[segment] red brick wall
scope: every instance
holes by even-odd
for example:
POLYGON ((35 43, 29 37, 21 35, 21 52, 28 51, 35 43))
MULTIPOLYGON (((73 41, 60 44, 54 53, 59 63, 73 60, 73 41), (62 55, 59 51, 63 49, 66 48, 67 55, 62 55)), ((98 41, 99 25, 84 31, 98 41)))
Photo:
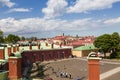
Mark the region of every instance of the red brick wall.
POLYGON ((55 49, 51 50, 40 50, 28 51, 24 51, 22 54, 22 60, 25 64, 26 60, 27 59, 28 59, 32 62, 38 61, 42 61, 45 60, 43 61, 53 60, 65 58, 68 58, 71 54, 71 49, 55 49))
POLYGON ((4 53, 4 49, 0 49, 0 59, 4 59, 5 57, 4 53))

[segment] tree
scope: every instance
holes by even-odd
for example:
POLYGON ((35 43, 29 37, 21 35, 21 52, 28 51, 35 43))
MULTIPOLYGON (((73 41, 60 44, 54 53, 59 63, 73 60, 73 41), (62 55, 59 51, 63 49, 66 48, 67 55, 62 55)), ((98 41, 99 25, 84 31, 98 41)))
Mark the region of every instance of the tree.
POLYGON ((25 37, 23 35, 21 38, 22 41, 25 41, 25 37))
POLYGON ((119 53, 120 49, 120 37, 118 33, 116 32, 115 32, 111 35, 112 39, 112 45, 111 49, 112 53, 110 56, 110 58, 116 58, 120 57, 120 51, 119 53))
POLYGON ((13 34, 9 34, 6 38, 6 40, 5 38, 6 42, 11 43, 15 43, 20 40, 19 36, 13 34))
POLYGON ((0 43, 3 43, 4 41, 3 35, 3 31, 1 29, 0 32, 0 43))
POLYGON ((111 35, 107 34, 103 34, 105 35, 102 35, 96 38, 94 42, 95 47, 99 48, 100 50, 104 52, 104 56, 106 57, 106 52, 110 52, 110 50, 112 45, 111 38, 112 40, 111 35))
POLYGON ((119 53, 120 49, 120 37, 118 33, 116 32, 114 32, 114 33, 110 35, 111 34, 105 34, 100 36, 95 39, 94 43, 95 47, 96 47, 103 51, 106 58, 106 54, 104 53, 108 52, 112 52, 111 56, 109 56, 113 58, 114 57, 120 56, 120 51, 119 53))
POLYGON ((32 37, 31 36, 30 41, 36 41, 37 39, 37 37, 32 37))
POLYGON ((116 32, 115 32, 111 35, 112 41, 112 45, 111 49, 113 53, 118 51, 119 49, 119 44, 120 46, 119 42, 120 44, 120 38, 118 33, 116 32))

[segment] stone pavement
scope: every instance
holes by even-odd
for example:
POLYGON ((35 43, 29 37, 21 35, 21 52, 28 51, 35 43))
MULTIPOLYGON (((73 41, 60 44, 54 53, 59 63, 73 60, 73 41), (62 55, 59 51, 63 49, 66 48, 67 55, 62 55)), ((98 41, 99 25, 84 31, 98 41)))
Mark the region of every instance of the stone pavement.
MULTIPOLYGON (((87 80, 88 74, 88 70, 87 65, 88 67, 87 60, 86 58, 68 58, 70 59, 65 59, 54 61, 47 61, 43 62, 43 64, 50 63, 46 66, 49 67, 50 67, 54 68, 55 72, 63 71, 69 73, 71 73, 72 77, 72 79, 66 78, 56 77, 56 76, 52 71, 52 69, 50 69, 46 71, 45 72, 45 76, 46 74, 48 78, 49 77, 53 78, 53 80, 76 80, 77 77, 80 77, 81 79, 82 80, 87 80)), ((114 61, 116 62, 109 60, 104 60, 100 61, 100 74, 101 80, 110 80, 110 79, 108 78, 112 76, 113 77, 117 74, 120 73, 120 65, 119 61, 114 61)), ((119 77, 120 77, 120 76, 118 76, 117 77, 114 77, 116 78, 111 78, 111 80, 115 80, 119 80, 120 78, 119 79, 117 78, 118 77, 119 77)))
POLYGON ((119 72, 120 72, 120 67, 118 67, 116 68, 111 70, 104 73, 100 75, 100 80, 102 80, 111 76, 119 72))

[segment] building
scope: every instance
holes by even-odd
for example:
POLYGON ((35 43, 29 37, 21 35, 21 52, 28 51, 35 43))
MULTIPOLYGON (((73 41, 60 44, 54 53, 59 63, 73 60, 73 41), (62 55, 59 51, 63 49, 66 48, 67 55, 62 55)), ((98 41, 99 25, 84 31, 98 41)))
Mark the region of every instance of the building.
POLYGON ((93 45, 89 45, 85 46, 81 46, 77 47, 72 50, 72 55, 78 57, 84 57, 88 56, 89 53, 93 51, 93 52, 97 52, 99 50, 93 45))

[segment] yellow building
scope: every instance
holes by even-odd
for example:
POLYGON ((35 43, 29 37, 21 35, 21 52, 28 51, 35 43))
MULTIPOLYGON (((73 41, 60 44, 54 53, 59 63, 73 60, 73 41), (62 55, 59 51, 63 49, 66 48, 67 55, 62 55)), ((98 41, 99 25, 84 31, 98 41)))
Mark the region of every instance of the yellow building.
POLYGON ((99 50, 93 45, 88 45, 86 46, 81 46, 73 49, 72 51, 72 55, 78 57, 83 57, 88 56, 88 54, 92 51, 97 52, 99 50))

